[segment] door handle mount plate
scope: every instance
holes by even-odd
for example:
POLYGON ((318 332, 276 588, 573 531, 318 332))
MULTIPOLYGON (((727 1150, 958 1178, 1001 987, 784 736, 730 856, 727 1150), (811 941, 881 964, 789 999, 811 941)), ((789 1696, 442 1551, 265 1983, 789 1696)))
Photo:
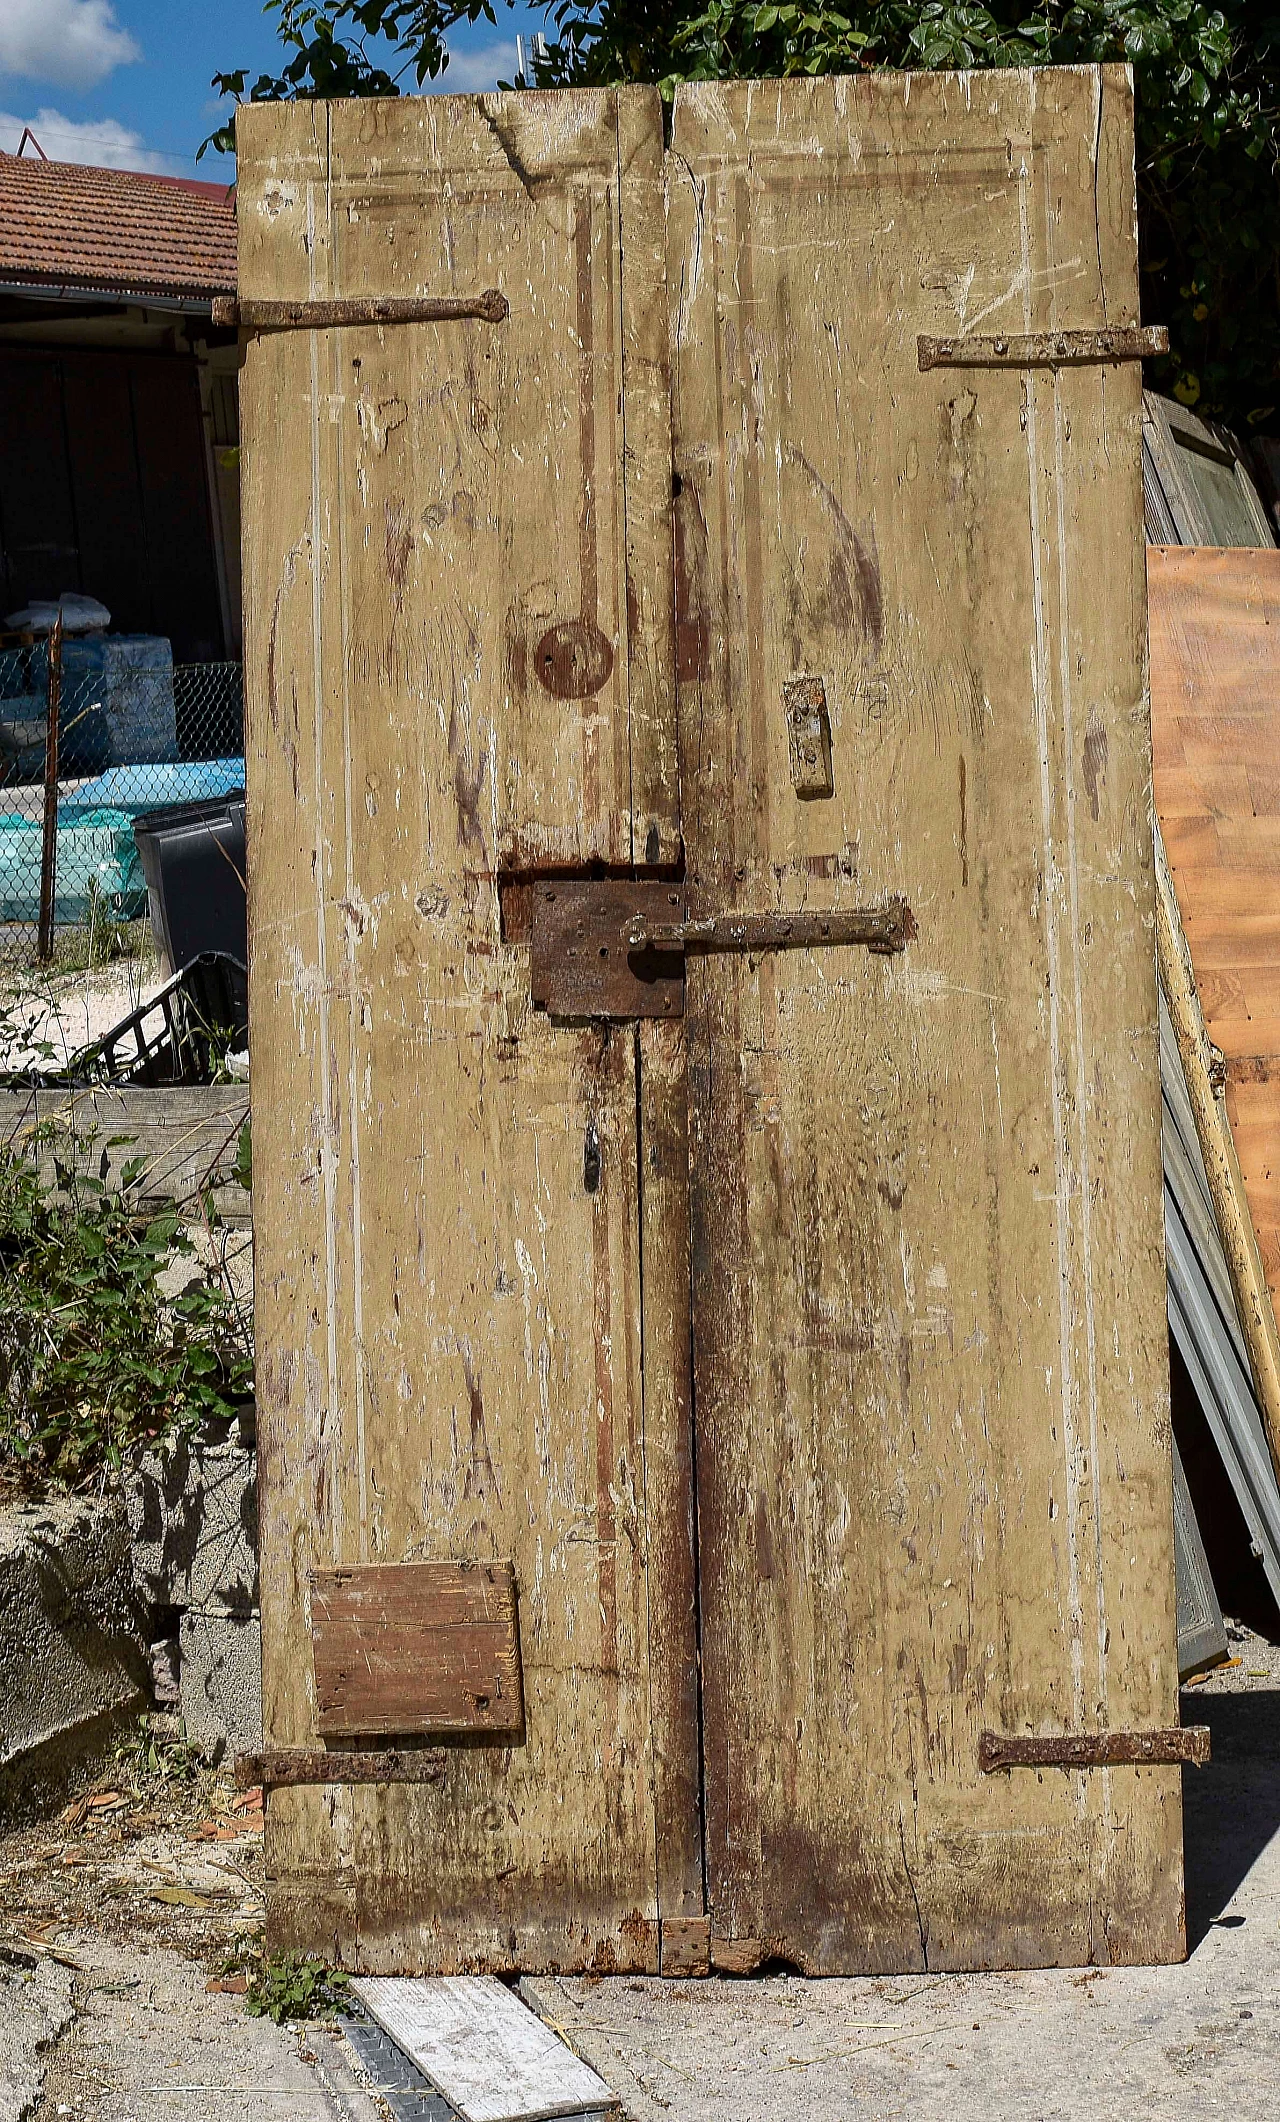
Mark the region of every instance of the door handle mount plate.
POLYGON ((684 888, 667 882, 618 879, 556 880, 534 885, 530 936, 530 975, 532 1004, 555 1017, 586 1019, 680 1018, 684 1010, 684 965, 688 954, 757 954, 782 950, 858 945, 883 956, 901 952, 917 931, 908 905, 898 897, 868 907, 791 912, 728 912, 697 919, 686 919, 684 888))

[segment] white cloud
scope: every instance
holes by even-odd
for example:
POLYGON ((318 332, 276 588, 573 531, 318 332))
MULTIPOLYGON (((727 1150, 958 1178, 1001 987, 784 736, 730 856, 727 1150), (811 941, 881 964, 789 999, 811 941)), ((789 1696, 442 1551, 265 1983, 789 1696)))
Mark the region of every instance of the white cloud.
POLYGON ((514 80, 517 68, 517 48, 514 40, 493 42, 477 49, 451 55, 445 73, 433 83, 424 83, 424 88, 437 93, 483 93, 494 89, 499 78, 514 80))
MULTIPOLYGON (((190 174, 190 164, 182 158, 147 150, 140 135, 113 119, 76 121, 47 106, 26 119, 0 110, 0 148, 15 153, 25 126, 29 127, 50 160, 161 174, 190 174)), ((24 153, 33 154, 29 144, 24 153)))
POLYGON ((59 87, 81 92, 97 84, 118 65, 140 59, 141 51, 133 37, 118 25, 110 0, 0 0, 0 71, 49 82, 59 87))

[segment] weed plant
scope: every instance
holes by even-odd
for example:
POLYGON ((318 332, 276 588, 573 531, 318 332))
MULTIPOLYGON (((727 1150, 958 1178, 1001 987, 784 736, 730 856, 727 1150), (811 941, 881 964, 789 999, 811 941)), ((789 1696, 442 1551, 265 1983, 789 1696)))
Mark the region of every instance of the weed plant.
POLYGON ((162 1443, 212 1420, 228 1419, 252 1391, 251 1349, 234 1295, 194 1259, 195 1247, 176 1213, 149 1214, 140 1199, 144 1158, 123 1163, 118 1184, 107 1185, 110 1151, 123 1145, 116 1138, 106 1144, 93 1173, 94 1136, 68 1137, 65 1127, 36 1129, 22 1145, 0 1145, 0 1466, 11 1484, 34 1493, 53 1485, 80 1489, 116 1468, 133 1445, 162 1443), (193 1267, 186 1284, 173 1295, 173 1263, 186 1258, 193 1267), (41 1173, 41 1152, 52 1143, 52 1185, 41 1173))
POLYGON ((277 2025, 327 2016, 349 2004, 345 1993, 349 1977, 315 1956, 292 1953, 266 1954, 260 1938, 242 1940, 240 1948, 223 1962, 223 1975, 240 1975, 246 1979, 245 2008, 251 2015, 270 2017, 277 2025))

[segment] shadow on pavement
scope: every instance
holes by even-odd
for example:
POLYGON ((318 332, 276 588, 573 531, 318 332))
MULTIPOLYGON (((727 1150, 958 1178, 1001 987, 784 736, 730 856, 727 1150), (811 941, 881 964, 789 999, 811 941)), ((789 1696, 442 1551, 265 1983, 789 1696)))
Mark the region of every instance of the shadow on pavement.
MULTIPOLYGON (((1280 1830, 1280 1690, 1260 1688, 1249 1692, 1207 1695, 1193 1690, 1182 1695, 1182 1722, 1208 1724, 1212 1734, 1212 1764, 1202 1769, 1188 1768, 1183 1771, 1187 1938, 1189 1954, 1203 1941, 1266 1846, 1280 1830)), ((1223 1920, 1234 1928, 1247 1919, 1231 1914, 1223 1920)))

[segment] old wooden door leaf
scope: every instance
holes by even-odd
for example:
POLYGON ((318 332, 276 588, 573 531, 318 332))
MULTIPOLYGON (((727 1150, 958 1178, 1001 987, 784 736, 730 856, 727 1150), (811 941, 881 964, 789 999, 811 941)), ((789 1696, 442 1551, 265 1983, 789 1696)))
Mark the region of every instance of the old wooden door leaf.
POLYGON ((812 1972, 1176 1958, 1183 1948, 1178 1762, 1204 1758, 1204 1737, 1178 1731, 1147 780, 1139 360, 1159 338, 1137 323, 1131 86, 1121 69, 678 87, 667 150, 655 91, 607 90, 245 110, 239 140, 247 551, 265 1708, 273 1936, 368 1970, 751 1968, 774 1954, 812 1972))

